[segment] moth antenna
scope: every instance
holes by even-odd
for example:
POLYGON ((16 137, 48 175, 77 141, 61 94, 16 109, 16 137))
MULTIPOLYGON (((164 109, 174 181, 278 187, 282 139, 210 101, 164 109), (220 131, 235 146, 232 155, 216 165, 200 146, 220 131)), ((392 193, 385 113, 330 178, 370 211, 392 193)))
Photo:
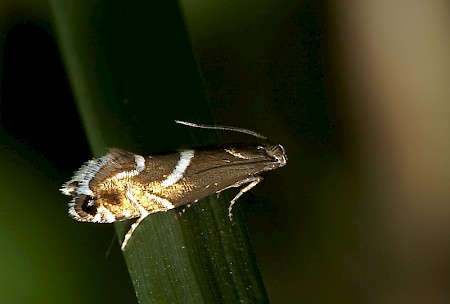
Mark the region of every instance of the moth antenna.
POLYGON ((229 131, 233 131, 242 133, 254 136, 262 139, 266 140, 268 139, 264 136, 256 132, 247 129, 235 127, 225 126, 216 125, 212 125, 198 124, 184 121, 176 120, 175 121, 176 123, 192 127, 198 128, 209 129, 222 130, 229 131))

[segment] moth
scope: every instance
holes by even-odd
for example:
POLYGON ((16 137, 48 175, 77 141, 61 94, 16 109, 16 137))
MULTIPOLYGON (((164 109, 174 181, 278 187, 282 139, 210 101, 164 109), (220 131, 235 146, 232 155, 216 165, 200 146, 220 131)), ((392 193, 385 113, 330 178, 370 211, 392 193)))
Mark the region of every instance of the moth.
POLYGON ((234 131, 248 134, 265 140, 264 144, 248 145, 239 144, 221 146, 217 148, 188 149, 148 156, 144 156, 116 148, 111 148, 105 156, 87 161, 60 190, 63 194, 73 197, 69 204, 69 215, 77 221, 99 223, 108 223, 137 218, 124 238, 120 249, 125 249, 133 233, 141 222, 150 214, 169 210, 195 202, 205 197, 233 187, 240 188, 238 194, 232 199, 228 208, 228 213, 231 221, 233 206, 239 197, 262 181, 261 173, 283 167, 288 160, 282 145, 268 143, 265 137, 255 132, 246 129, 224 126, 204 125, 175 120, 176 123, 198 128, 234 131))

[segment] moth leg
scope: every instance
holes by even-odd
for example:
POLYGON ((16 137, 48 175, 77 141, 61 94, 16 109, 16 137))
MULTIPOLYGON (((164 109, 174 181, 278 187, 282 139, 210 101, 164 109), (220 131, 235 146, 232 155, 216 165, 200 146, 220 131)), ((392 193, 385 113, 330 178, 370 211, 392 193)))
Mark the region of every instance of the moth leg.
POLYGON ((121 246, 121 250, 124 251, 133 233, 138 226, 149 214, 148 212, 144 210, 146 212, 144 213, 141 212, 141 216, 137 219, 135 223, 132 224, 129 230, 125 236, 121 246))
POLYGON ((255 187, 258 183, 262 181, 264 179, 260 176, 256 176, 254 177, 250 177, 242 181, 235 185, 232 186, 237 187, 249 183, 245 187, 241 188, 239 192, 231 201, 228 210, 228 215, 231 222, 232 220, 232 208, 238 199, 240 197, 246 192, 255 187))
POLYGON ((133 233, 141 222, 147 217, 150 213, 141 206, 133 195, 131 191, 131 185, 127 183, 127 187, 126 194, 127 198, 136 205, 139 210, 140 214, 140 216, 136 221, 136 222, 132 224, 129 230, 125 236, 121 246, 121 250, 124 251, 125 248, 133 233))

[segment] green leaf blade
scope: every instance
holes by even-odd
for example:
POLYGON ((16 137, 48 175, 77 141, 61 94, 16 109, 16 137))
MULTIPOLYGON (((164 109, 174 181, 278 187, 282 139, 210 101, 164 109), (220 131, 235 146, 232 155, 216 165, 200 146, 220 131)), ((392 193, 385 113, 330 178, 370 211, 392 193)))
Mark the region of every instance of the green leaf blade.
MULTIPOLYGON (((120 147, 140 154, 161 152, 187 146, 205 145, 218 142, 212 131, 197 131, 173 124, 174 119, 189 120, 202 123, 209 123, 213 120, 210 107, 204 96, 200 79, 190 48, 179 10, 175 2, 152 3, 139 7, 124 2, 53 0, 54 22, 84 126, 91 148, 96 156, 103 155, 106 147, 120 147), (154 15, 146 16, 144 12, 149 12, 154 15)), ((224 194, 219 199, 210 197, 195 204, 184 212, 179 209, 149 215, 137 228, 124 252, 125 258, 138 300, 142 303, 268 303, 267 297, 247 233, 246 227, 238 204, 234 211, 233 221, 229 221, 227 209, 231 198, 224 194)), ((115 224, 121 240, 128 229, 129 222, 115 224)))

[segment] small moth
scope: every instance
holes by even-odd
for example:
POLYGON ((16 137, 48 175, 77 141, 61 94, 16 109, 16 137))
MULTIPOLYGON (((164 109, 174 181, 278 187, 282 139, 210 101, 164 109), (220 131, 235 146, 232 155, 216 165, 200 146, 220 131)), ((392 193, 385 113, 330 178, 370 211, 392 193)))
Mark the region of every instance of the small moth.
MULTIPOLYGON (((168 210, 191 203, 210 195, 234 187, 240 188, 238 194, 232 199, 228 209, 230 220, 232 216, 232 208, 239 197, 264 179, 259 175, 264 171, 276 169, 285 165, 287 160, 283 145, 265 143, 260 145, 230 145, 213 148, 189 149, 149 156, 143 156, 119 149, 113 148, 103 157, 87 161, 60 190, 64 194, 73 197, 69 204, 69 215, 78 221, 100 223, 110 223, 129 219, 138 218, 125 236, 121 248, 124 250, 133 233, 138 226, 149 214, 168 210)), ((180 121, 175 122, 192 127, 235 131, 252 135, 267 140, 264 136, 250 130, 232 127, 203 125, 180 121)))

